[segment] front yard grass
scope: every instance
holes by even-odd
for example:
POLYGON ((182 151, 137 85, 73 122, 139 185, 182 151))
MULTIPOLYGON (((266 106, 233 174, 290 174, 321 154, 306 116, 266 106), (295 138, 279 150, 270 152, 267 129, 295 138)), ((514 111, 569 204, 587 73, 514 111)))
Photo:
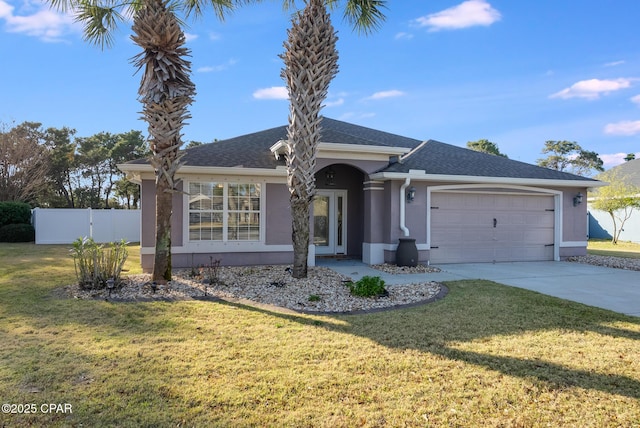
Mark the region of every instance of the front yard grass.
POLYGON ((616 244, 612 244, 610 240, 590 239, 587 248, 588 254, 597 255, 619 257, 636 258, 640 258, 640 244, 626 241, 620 241, 616 244))
MULTIPOLYGON (((353 316, 314 316, 221 302, 194 301, 129 303, 59 299, 54 290, 75 280, 73 266, 67 246, 36 246, 32 244, 0 244, 0 402, 36 405, 36 414, 0 414, 0 426, 183 427, 382 427, 413 426, 508 427, 640 427, 640 319, 486 281, 472 280, 447 283, 450 291, 446 299, 416 308, 353 316), (71 404, 73 413, 42 412, 42 404, 71 404)), ((137 273, 137 247, 131 246, 130 272, 137 273)))

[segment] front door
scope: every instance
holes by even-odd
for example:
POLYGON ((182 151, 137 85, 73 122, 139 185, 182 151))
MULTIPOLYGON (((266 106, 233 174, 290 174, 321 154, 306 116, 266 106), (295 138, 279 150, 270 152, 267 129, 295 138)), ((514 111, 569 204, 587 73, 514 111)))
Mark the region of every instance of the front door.
POLYGON ((314 242, 316 249, 316 254, 321 255, 346 254, 346 200, 347 190, 318 190, 313 202, 314 242))

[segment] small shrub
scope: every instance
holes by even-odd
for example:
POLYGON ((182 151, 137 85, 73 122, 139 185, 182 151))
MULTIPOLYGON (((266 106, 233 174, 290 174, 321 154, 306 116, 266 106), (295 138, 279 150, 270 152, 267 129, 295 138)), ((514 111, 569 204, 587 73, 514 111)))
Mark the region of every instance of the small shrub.
POLYGON ((379 276, 373 277, 369 276, 365 276, 353 284, 353 282, 347 284, 349 287, 351 294, 356 296, 363 297, 378 297, 387 295, 387 291, 384 286, 385 282, 379 276))
POLYGON ((0 242, 31 242, 35 241, 35 231, 34 227, 30 224, 9 224, 0 227, 0 242))
POLYGON ((75 270, 79 285, 83 288, 106 288, 107 280, 113 279, 115 284, 119 285, 121 281, 120 277, 123 267, 128 255, 128 252, 126 247, 127 243, 123 240, 117 243, 111 243, 106 246, 97 244, 92 238, 78 238, 73 244, 73 248, 70 250, 74 259, 75 270))
POLYGON ((30 224, 32 216, 30 205, 24 202, 7 201, 3 202, 0 202, 0 227, 11 224, 30 224))
POLYGON ((311 294, 310 296, 309 294, 308 301, 311 302, 317 302, 321 300, 321 297, 317 295, 313 294, 311 294))

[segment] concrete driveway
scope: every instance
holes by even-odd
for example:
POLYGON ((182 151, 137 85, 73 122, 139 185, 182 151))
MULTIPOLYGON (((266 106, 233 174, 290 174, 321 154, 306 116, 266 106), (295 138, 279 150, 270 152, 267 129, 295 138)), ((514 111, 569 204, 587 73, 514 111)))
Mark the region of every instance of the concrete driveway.
POLYGON ((348 260, 323 260, 318 263, 319 266, 326 266, 356 280, 365 275, 380 276, 389 284, 423 281, 448 281, 468 279, 485 279, 508 285, 536 291, 545 294, 629 315, 640 317, 640 271, 630 271, 596 266, 572 262, 537 262, 446 264, 436 266, 443 270, 438 273, 393 275, 380 272, 358 261, 348 260))
POLYGON ((631 271, 571 262, 519 262, 517 263, 508 263, 486 264, 482 263, 441 265, 437 266, 443 271, 437 275, 443 274, 461 279, 487 279, 503 284, 522 288, 561 298, 634 316, 640 316, 640 271, 631 271))

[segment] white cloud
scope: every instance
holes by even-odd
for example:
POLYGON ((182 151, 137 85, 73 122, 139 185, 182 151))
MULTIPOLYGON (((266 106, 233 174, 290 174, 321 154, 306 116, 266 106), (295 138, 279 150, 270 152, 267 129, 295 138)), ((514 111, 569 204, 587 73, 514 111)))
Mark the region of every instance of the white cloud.
POLYGON ((613 80, 608 80, 592 79, 580 81, 571 86, 551 95, 550 98, 560 98, 565 99, 574 98, 597 99, 599 98, 601 94, 608 94, 611 92, 631 87, 631 79, 621 78, 613 80))
POLYGON ((334 107, 343 105, 345 101, 344 98, 338 98, 338 99, 330 101, 325 102, 324 105, 326 107, 334 107))
POLYGON ((14 7, 3 1, 0 1, 0 18, 4 18, 12 16, 14 7))
POLYGON ((185 32, 185 38, 187 42, 193 41, 199 38, 200 37, 196 34, 188 33, 185 32))
POLYGON ((458 5, 439 12, 427 15, 416 19, 415 22, 420 27, 428 27, 431 32, 442 30, 461 29, 476 26, 488 26, 500 20, 501 13, 484 0, 467 0, 458 5))
POLYGON ((212 41, 217 41, 221 39, 222 37, 219 33, 211 32, 209 34, 209 39, 212 41))
POLYGON ((203 73, 218 72, 223 71, 236 64, 238 62, 234 59, 230 59, 230 60, 223 64, 218 65, 214 66, 207 66, 199 67, 196 71, 196 72, 203 73))
POLYGON ((413 34, 404 32, 398 32, 394 37, 395 40, 411 40, 414 36, 413 34))
POLYGON ((635 121, 619 121, 621 122, 607 124, 604 129, 604 134, 615 135, 630 136, 635 135, 640 133, 640 120, 635 121))
POLYGON ((615 61, 607 63, 604 64, 605 67, 614 67, 620 65, 625 64, 625 61, 623 60, 619 60, 621 61, 615 61))
POLYGON ((253 94, 254 99, 273 99, 284 100, 288 99, 288 92, 285 86, 280 86, 278 87, 273 87, 258 89, 253 94))
POLYGON ((631 99, 632 102, 636 104, 639 104, 640 106, 640 93, 639 95, 633 96, 631 99))
POLYGON ((388 91, 383 91, 377 92, 370 96, 365 99, 371 100, 375 100, 389 98, 403 96, 405 95, 405 93, 399 90, 386 90, 388 91))
POLYGON ((6 24, 6 31, 13 33, 20 33, 35 37, 47 42, 57 42, 62 41, 62 36, 72 31, 79 31, 79 25, 74 22, 74 17, 68 14, 57 13, 44 6, 41 8, 29 14, 23 15, 16 15, 14 6, 0 0, 0 19, 4 20, 6 24))

